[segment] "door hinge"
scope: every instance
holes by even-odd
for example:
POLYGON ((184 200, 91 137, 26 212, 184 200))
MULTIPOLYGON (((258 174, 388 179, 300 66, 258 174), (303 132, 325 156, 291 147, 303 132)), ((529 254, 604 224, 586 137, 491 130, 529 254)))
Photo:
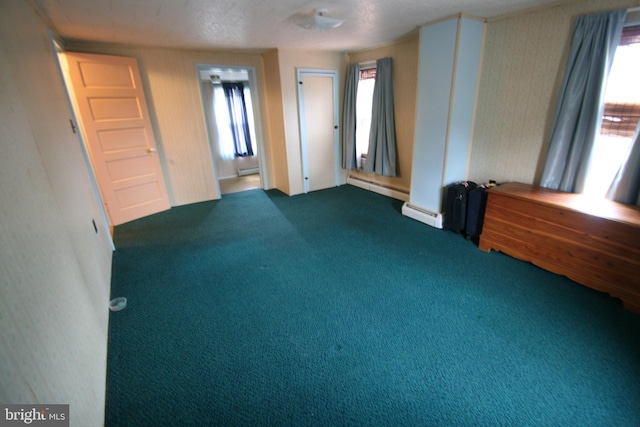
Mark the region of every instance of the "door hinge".
POLYGON ((72 119, 69 119, 70 126, 73 133, 76 134, 76 128, 75 124, 74 124, 72 119))

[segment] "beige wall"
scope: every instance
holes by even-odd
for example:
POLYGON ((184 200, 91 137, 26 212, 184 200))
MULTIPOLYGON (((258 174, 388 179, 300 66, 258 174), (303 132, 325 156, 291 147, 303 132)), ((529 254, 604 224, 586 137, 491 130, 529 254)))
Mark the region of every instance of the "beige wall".
POLYGON ((338 71, 339 87, 339 106, 341 110, 346 64, 346 58, 344 54, 331 52, 319 52, 288 50, 278 50, 280 79, 283 106, 284 126, 286 145, 288 184, 289 189, 288 194, 292 195, 299 194, 304 192, 302 172, 300 133, 298 114, 298 95, 297 68, 323 69, 334 70, 338 71))
MULTIPOLYGON (((24 0, 0 2, 0 142, 3 153, 0 157, 0 281, 0 365, 0 403, 70 403, 72 425, 102 425, 104 409, 111 247, 77 138, 69 131, 69 111, 45 25, 24 0), (95 234, 92 220, 99 226, 95 234)), ((275 141, 264 150, 274 174, 269 179, 279 188, 292 195, 302 191, 294 68, 336 68, 341 74, 341 89, 346 65, 342 54, 288 51, 259 54, 84 46, 73 46, 79 50, 139 57, 174 206, 217 197, 194 64, 200 63, 256 66, 265 137, 275 141)), ((491 179, 533 182, 537 176, 570 38, 572 20, 579 14, 633 5, 637 0, 587 0, 489 21, 469 177, 478 181, 491 179)), ((394 59, 396 127, 400 178, 366 177, 382 184, 409 192, 413 142, 418 41, 415 37, 388 46, 352 53, 349 62, 360 62, 390 56, 394 59)))
POLYGON ((268 180, 269 188, 277 188, 289 195, 303 193, 303 188, 298 120, 296 71, 297 67, 334 69, 339 72, 341 94, 346 57, 341 53, 271 50, 262 54, 237 52, 218 52, 115 46, 80 43, 66 45, 69 51, 86 52, 136 57, 139 62, 160 154, 162 160, 172 205, 176 206, 220 198, 215 185, 213 162, 203 112, 199 85, 195 70, 196 64, 255 66, 259 88, 259 101, 263 134, 265 160, 269 170, 268 180))
POLYGON ((283 108, 283 101, 279 61, 279 54, 277 49, 273 49, 263 54, 263 59, 265 71, 266 116, 269 123, 269 128, 272 153, 271 159, 272 161, 271 167, 275 181, 273 187, 278 189, 286 194, 290 194, 287 154, 283 108))
POLYGON ((491 20, 488 24, 472 149, 469 178, 478 182, 494 179, 500 182, 509 181, 519 181, 527 183, 537 183, 542 171, 559 88, 568 53, 573 21, 579 15, 607 10, 619 9, 636 5, 638 0, 588 0, 574 2, 491 20))
POLYGON ((107 228, 102 219, 77 137, 69 129, 70 114, 46 26, 25 1, 0 2, 0 143, 2 153, 0 160, 0 314, 0 403, 70 403, 72 425, 102 425, 104 413, 109 294, 110 290, 111 248, 107 228), (94 231, 92 220, 97 221, 98 233, 94 231))
POLYGON ((303 193, 298 120, 296 71, 297 67, 334 69, 339 72, 341 93, 345 63, 344 54, 338 53, 272 50, 261 55, 237 52, 213 52, 114 46, 75 43, 67 46, 67 50, 137 57, 139 61, 160 153, 163 163, 172 204, 174 206, 219 198, 215 185, 213 165, 202 109, 201 97, 195 70, 196 64, 231 65, 255 66, 258 82, 266 161, 270 168, 268 179, 270 186, 291 195, 303 193))
MULTIPOLYGON (((172 206, 176 206, 220 198, 215 182, 214 163, 207 134, 199 83, 196 71, 196 64, 255 66, 259 89, 259 104, 263 129, 263 150, 268 162, 271 154, 264 88, 264 74, 261 55, 256 53, 202 51, 133 47, 111 46, 77 43, 65 46, 70 51, 87 52, 134 57, 138 59, 159 151, 160 157, 162 161, 172 206)), ((267 176, 268 182, 272 182, 272 176, 267 176)))
POLYGON ((349 55, 349 63, 360 63, 375 60, 389 56, 393 59, 394 87, 394 106, 398 164, 399 177, 387 177, 355 171, 349 172, 352 176, 408 193, 410 188, 416 113, 416 100, 419 42, 419 38, 417 35, 390 45, 354 52, 349 55))

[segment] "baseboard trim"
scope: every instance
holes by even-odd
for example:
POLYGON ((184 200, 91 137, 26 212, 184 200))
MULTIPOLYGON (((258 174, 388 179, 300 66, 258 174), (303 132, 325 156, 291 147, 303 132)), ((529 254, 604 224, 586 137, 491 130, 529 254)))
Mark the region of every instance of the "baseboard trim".
POLYGON ((418 207, 407 202, 402 206, 402 213, 403 215, 421 222, 431 226, 438 229, 443 229, 443 217, 442 213, 436 212, 432 212, 428 210, 418 207))
POLYGON ((406 202, 409 200, 409 194, 404 192, 387 187, 371 182, 351 177, 347 177, 347 184, 348 184, 389 197, 406 202))

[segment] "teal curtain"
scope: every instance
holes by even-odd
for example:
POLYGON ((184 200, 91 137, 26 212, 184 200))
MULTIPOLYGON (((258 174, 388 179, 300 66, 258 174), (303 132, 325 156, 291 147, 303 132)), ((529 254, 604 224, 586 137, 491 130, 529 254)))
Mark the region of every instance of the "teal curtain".
POLYGON ((359 64, 352 64, 349 68, 347 78, 345 85, 345 91, 343 105, 342 142, 342 168, 348 170, 357 168, 356 151, 356 106, 357 92, 359 80, 360 69, 359 64))
POLYGON ((376 61, 376 79, 374 88, 371 127, 367 157, 364 172, 387 176, 397 176, 396 140, 395 135, 392 62, 392 58, 384 58, 376 61))
POLYGON ((640 120, 635 131, 632 143, 626 158, 613 181, 606 196, 607 198, 617 202, 640 206, 640 120))
POLYGON ((621 34, 627 10, 614 11, 577 17, 569 55, 556 110, 547 157, 541 181, 541 186, 564 191, 579 193, 583 191, 593 145, 601 124, 603 109, 603 98, 606 81, 621 34))

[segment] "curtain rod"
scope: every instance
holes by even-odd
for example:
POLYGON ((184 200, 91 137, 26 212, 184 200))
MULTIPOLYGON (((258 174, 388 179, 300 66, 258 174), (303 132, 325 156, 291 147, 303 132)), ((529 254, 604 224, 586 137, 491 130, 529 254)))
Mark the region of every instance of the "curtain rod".
POLYGON ((627 12, 635 12, 640 11, 640 6, 637 7, 629 8, 628 7, 627 12))

